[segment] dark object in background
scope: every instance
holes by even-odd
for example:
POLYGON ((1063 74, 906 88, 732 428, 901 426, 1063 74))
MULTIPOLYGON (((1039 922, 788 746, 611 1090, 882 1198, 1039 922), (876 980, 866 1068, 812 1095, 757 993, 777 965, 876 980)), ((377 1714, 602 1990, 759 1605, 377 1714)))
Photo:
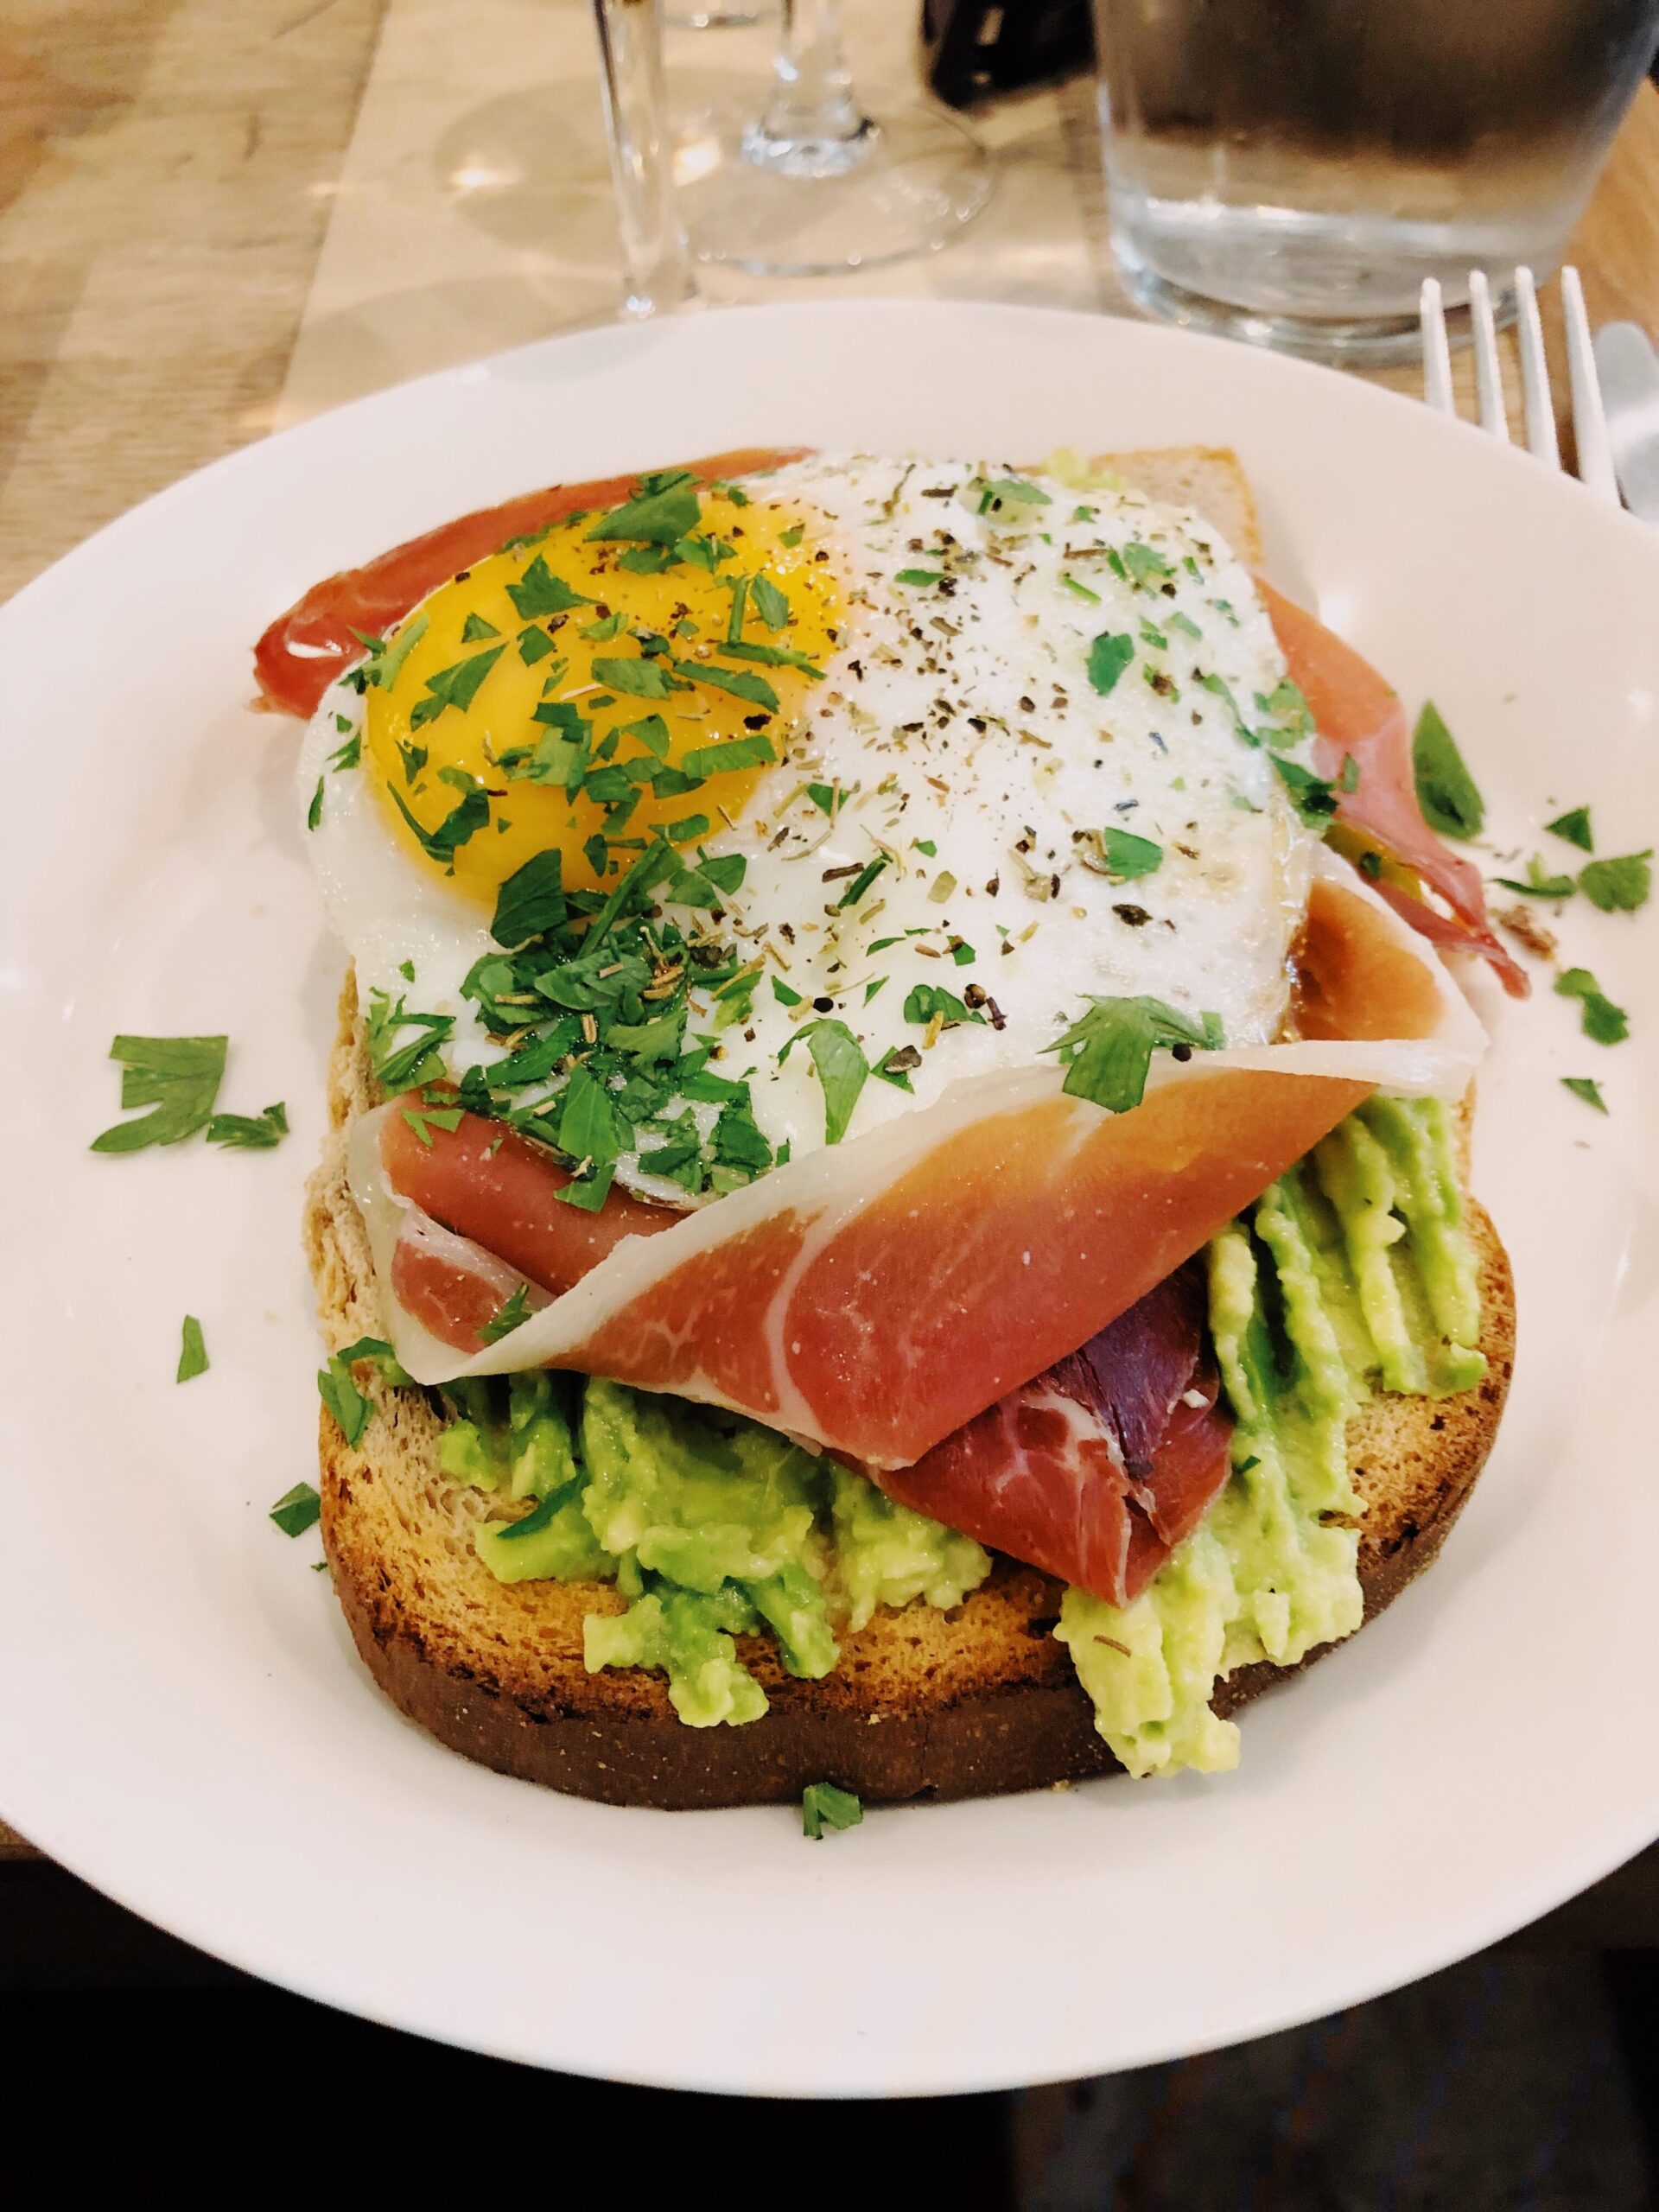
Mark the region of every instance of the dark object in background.
POLYGON ((923 0, 922 35, 927 79, 932 92, 952 107, 963 108, 995 95, 1081 72, 1092 67, 1094 50, 1090 0, 923 0))

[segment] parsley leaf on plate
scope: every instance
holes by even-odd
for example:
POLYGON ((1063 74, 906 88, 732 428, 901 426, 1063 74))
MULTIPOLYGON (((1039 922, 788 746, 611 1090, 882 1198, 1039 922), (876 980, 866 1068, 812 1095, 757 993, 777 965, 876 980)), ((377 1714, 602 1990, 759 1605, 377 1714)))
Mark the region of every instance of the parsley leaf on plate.
POLYGON ((1460 840, 1471 839, 1479 834, 1484 820, 1484 803, 1441 715, 1432 702, 1424 703, 1413 738, 1412 759, 1417 795, 1426 822, 1440 834, 1460 840))
POLYGON ((1557 995, 1577 998, 1581 1002, 1583 1033, 1602 1045, 1611 1045, 1624 1040, 1630 1032, 1625 1011, 1611 1002, 1601 992, 1592 972, 1577 967, 1561 971, 1554 985, 1557 995))
POLYGON ((1526 880, 1498 877, 1493 880, 1502 887, 1524 895, 1560 899, 1572 896, 1576 887, 1571 875, 1548 874, 1541 855, 1534 855, 1528 859, 1526 880))
POLYGON ((1598 910, 1634 912, 1644 905, 1651 893, 1651 848, 1640 853, 1590 861, 1580 874, 1579 886, 1598 910))
POLYGON ((176 1143, 209 1123, 223 1075, 228 1039, 224 1036, 162 1038, 118 1035, 112 1042, 109 1057, 123 1065, 121 1103, 124 1111, 146 1105, 156 1109, 138 1119, 118 1123, 95 1138, 91 1149, 112 1154, 132 1152, 156 1143, 176 1143))
POLYGON ((1587 853, 1593 853, 1594 846, 1589 808, 1582 806, 1568 810, 1544 825, 1546 832, 1560 836, 1587 853))
POLYGON ((289 1131, 284 1102, 275 1102, 257 1116, 214 1113, 207 1128, 207 1141, 231 1148, 273 1149, 289 1131))
POLYGON ((291 1538, 296 1537, 315 1524, 320 1517, 321 1503, 319 1492, 311 1484, 302 1482, 283 1495, 270 1510, 270 1517, 284 1534, 291 1538))
POLYGON ((175 1382, 181 1383, 208 1370, 209 1364, 200 1321, 194 1315, 186 1315, 182 1321, 181 1346, 175 1382))

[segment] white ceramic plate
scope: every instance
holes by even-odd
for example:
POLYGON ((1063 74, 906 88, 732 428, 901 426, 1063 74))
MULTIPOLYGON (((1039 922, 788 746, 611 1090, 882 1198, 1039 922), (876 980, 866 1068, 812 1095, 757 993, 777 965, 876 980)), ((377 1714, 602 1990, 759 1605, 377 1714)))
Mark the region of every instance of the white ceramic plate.
POLYGON ((1659 1832, 1659 1505, 1649 1404, 1658 1244, 1643 1115, 1659 1023, 1659 918, 1570 914, 1566 944, 1632 1012, 1632 1039, 1611 1051, 1582 1039, 1567 1001, 1501 1006, 1479 1126, 1477 1183, 1511 1247, 1519 1284, 1522 1360, 1500 1446, 1442 1563, 1357 1643, 1247 1717, 1237 1774, 894 1811, 811 1847, 789 1809, 670 1816, 569 1802, 466 1764, 397 1717, 357 1663, 310 1536, 285 1541, 266 1509, 315 1466, 316 1351, 296 1228, 302 1182, 316 1153, 340 956, 325 937, 289 797, 296 726, 248 712, 251 640, 313 579, 455 513, 533 485, 767 440, 997 454, 1204 441, 1236 444, 1264 496, 1277 570, 1417 698, 1433 694, 1501 816, 1502 846, 1563 806, 1591 802, 1606 851, 1659 842, 1659 542, 1516 454, 1371 387, 1242 348, 1110 321, 982 306, 878 302, 758 309, 584 334, 390 392, 242 453, 156 499, 65 560, 0 614, 10 833, 0 899, 7 1078, 0 1100, 6 1184, 0 1605, 0 1810, 46 1850, 139 1912, 259 1974, 408 2029, 557 2068, 689 2088, 800 2094, 950 2091, 1099 2073, 1249 2036, 1365 1998, 1484 1945, 1599 1876, 1659 1832), (113 1033, 226 1031, 233 1041, 223 1105, 289 1101, 295 1135, 268 1155, 182 1147, 111 1160, 85 1148, 118 1110, 113 1033), (173 1375, 184 1313, 203 1319, 213 1370, 182 1389, 173 1375), (1560 1088, 1563 1074, 1601 1077, 1613 1112, 1603 1122, 1560 1088))

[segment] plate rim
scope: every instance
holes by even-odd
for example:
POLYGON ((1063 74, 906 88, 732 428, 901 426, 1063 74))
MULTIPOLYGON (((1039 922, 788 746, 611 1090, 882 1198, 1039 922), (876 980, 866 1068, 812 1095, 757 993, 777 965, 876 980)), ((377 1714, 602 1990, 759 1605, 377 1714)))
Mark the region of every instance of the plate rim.
MULTIPOLYGON (((418 403, 438 389, 486 382, 506 369, 574 347, 603 348, 630 334, 628 325, 607 324, 543 339, 474 363, 440 371, 357 399, 238 448, 170 485, 103 526, 24 586, 0 612, 0 648, 22 622, 91 549, 152 523, 157 511, 188 502, 207 480, 222 480, 245 468, 269 469, 271 454, 294 451, 320 428, 385 412, 390 401, 418 403)), ((780 321, 895 320, 906 317, 1063 325, 1117 345, 1205 348, 1216 361, 1236 361, 1237 342, 1066 308, 966 300, 890 299, 878 296, 844 300, 782 301, 709 310, 698 319, 780 321)), ((1452 1955, 1426 1938, 1420 1955, 1399 1974, 1342 2001, 1363 2002, 1484 1948, 1624 1863, 1659 1833, 1659 1802, 1648 1818, 1630 1818, 1617 1837, 1606 1837, 1535 1883, 1517 1918, 1512 1899, 1491 1909, 1484 1931, 1452 1955)), ((198 1935, 192 1914, 169 1909, 164 1924, 201 1949, 250 1965, 249 1970, 317 2000, 405 2029, 410 2022, 346 1986, 349 1973, 331 1982, 296 1978, 260 1957, 257 1941, 232 1946, 211 1930, 198 1935)), ((993 2063, 978 2079, 907 2087, 885 2078, 880 2086, 750 2089, 749 2094, 839 2095, 962 2093, 1025 2082, 1077 2078, 1075 2067, 1014 2076, 993 2063)), ((140 1897, 130 1896, 119 1875, 107 1873, 96 1851, 84 1851, 73 1838, 60 1845, 49 1814, 43 1822, 22 1806, 9 1815, 46 1834, 48 1855, 133 1911, 153 1918, 153 1909, 140 1897)), ((1231 2026, 1204 2039, 1187 2038, 1116 2063, 1137 2066, 1220 2048, 1317 2017, 1293 2000, 1287 2010, 1268 2005, 1249 2026, 1231 2026)), ((599 2077, 729 2093, 734 2086, 731 2075, 625 2074, 608 2063, 599 2077)), ((455 2037, 461 2047, 486 2050, 524 2063, 581 2072, 579 2057, 455 2037)), ((1338 372, 1271 354, 1269 375, 1301 383, 1313 377, 1325 389, 1338 372)), ((1362 408, 1377 400, 1402 404, 1421 417, 1427 410, 1406 394, 1355 379, 1340 378, 1362 408)), ((1627 514, 1627 543, 1659 567, 1659 540, 1627 514)), ((1434 419, 1491 449, 1491 441, 1472 424, 1434 419)), ((422 2024, 413 2031, 441 2041, 452 2040, 438 2029, 422 2024)), ((1508 458, 1516 467, 1530 465, 1523 453, 1511 448, 1508 458)), ((0 1800, 11 1806, 5 1771, 0 1770, 0 1800)), ((1384 410, 1391 422, 1402 419, 1393 405, 1384 410)), ((248 1938, 261 1932, 248 1923, 248 1938)))

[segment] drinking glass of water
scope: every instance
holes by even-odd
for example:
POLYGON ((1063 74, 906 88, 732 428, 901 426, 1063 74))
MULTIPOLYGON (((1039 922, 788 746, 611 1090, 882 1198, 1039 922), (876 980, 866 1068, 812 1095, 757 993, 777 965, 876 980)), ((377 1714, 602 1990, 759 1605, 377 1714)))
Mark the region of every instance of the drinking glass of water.
POLYGON ((1556 267, 1659 38, 1659 0, 1094 0, 1114 248, 1128 289, 1142 307, 1165 318, 1319 358, 1373 364, 1410 356, 1418 347, 1417 301, 1423 279, 1440 278, 1450 303, 1466 302, 1469 270, 1485 269, 1502 309, 1517 263, 1543 276, 1556 267))

